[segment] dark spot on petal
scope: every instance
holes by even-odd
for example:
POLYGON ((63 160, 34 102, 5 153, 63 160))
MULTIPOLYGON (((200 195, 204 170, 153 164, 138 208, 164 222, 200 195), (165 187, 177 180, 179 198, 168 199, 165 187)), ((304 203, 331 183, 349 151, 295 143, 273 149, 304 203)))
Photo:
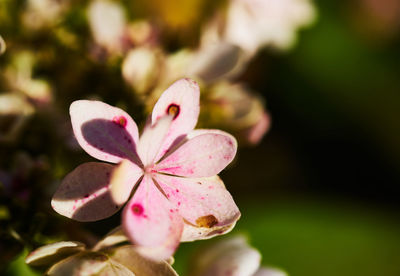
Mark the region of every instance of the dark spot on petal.
POLYGON ((84 198, 88 198, 89 196, 89 194, 85 194, 84 197, 84 198))
POLYGON ((138 204, 134 204, 131 206, 131 210, 135 215, 139 215, 143 214, 144 209, 143 209, 142 205, 138 204))
POLYGON ((118 116, 114 117, 112 121, 122 127, 125 127, 127 124, 127 119, 123 116, 118 116))
POLYGON ((179 191, 180 190, 176 189, 176 192, 179 193, 179 191))
POLYGON ((180 106, 176 104, 170 104, 167 109, 166 112, 169 115, 173 115, 174 117, 174 119, 176 119, 180 112, 180 106))
POLYGON ((208 216, 199 217, 196 221, 196 225, 200 227, 203 227, 210 228, 214 226, 218 223, 218 221, 214 215, 206 215, 208 216))

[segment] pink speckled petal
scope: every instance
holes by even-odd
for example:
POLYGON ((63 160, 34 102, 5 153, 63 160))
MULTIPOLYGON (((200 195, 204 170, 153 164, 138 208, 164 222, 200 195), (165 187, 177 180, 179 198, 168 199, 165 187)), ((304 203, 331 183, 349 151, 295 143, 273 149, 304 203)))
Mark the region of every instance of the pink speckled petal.
POLYGON ((181 145, 177 150, 173 152, 154 167, 158 171, 174 175, 190 177, 207 177, 216 175, 228 165, 234 159, 237 149, 237 143, 235 138, 226 132, 213 130, 200 130, 188 135, 189 140, 181 145))
POLYGON ((163 143, 164 142, 171 125, 174 116, 166 115, 161 117, 155 122, 150 127, 150 125, 145 128, 143 133, 140 138, 137 149, 142 162, 145 166, 153 164, 154 161, 157 155, 160 150, 163 143))
POLYGON ((97 221, 108 217, 114 214, 121 208, 121 204, 116 204, 112 199, 109 187, 110 180, 110 176, 114 167, 113 165, 102 163, 91 162, 85 163, 79 166, 65 177, 53 197, 51 203, 51 205, 56 212, 69 218, 79 221, 97 221))
POLYGON ((137 246, 138 252, 147 257, 154 260, 159 261, 168 259, 175 251, 179 244, 183 226, 183 221, 177 210, 167 199, 156 186, 150 176, 145 175, 134 195, 125 208, 123 212, 123 228, 131 242, 137 246))
POLYGON ((125 203, 128 199, 130 195, 132 190, 135 185, 143 175, 143 169, 139 167, 134 163, 126 159, 119 163, 115 168, 112 174, 110 182, 110 190, 112 198, 116 204, 120 205, 125 203))
POLYGON ((198 84, 192 80, 188 79, 181 79, 172 84, 161 96, 155 105, 152 112, 152 121, 153 123, 166 114, 174 115, 174 119, 171 125, 171 127, 163 144, 155 160, 159 160, 168 150, 172 145, 189 132, 196 126, 200 108, 199 104, 200 92, 198 84))
POLYGON ((166 194, 168 198, 175 208, 179 210, 179 214, 184 218, 186 222, 191 224, 200 228, 206 228, 221 227, 229 225, 238 220, 240 216, 239 210, 230 194, 226 189, 221 179, 217 176, 205 178, 190 178, 176 177, 167 175, 157 174, 154 178, 166 194))
POLYGON ((76 138, 81 147, 90 155, 97 159, 113 163, 117 163, 124 159, 129 159, 134 162, 139 163, 136 153, 135 146, 138 140, 138 132, 137 125, 129 115, 122 110, 99 101, 80 100, 72 103, 70 107, 70 113, 73 130, 76 138))

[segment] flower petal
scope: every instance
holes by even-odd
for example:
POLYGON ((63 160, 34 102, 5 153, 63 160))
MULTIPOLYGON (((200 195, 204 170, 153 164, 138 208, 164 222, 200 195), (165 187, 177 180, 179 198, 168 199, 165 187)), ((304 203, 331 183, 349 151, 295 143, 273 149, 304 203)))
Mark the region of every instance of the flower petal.
POLYGON ((145 128, 143 133, 139 140, 138 147, 138 153, 142 161, 145 166, 153 164, 154 161, 157 155, 158 154, 170 128, 174 116, 167 115, 163 115, 165 116, 161 117, 150 126, 150 125, 145 128))
POLYGON ((257 270, 257 272, 252 276, 287 276, 288 274, 281 270, 275 268, 263 267, 262 267, 257 270))
POLYGON ((137 251, 135 246, 130 245, 126 245, 113 249, 108 255, 115 261, 123 265, 129 269, 137 275, 156 276, 160 275, 171 276, 176 276, 178 275, 172 267, 166 261, 158 262, 153 261, 145 258, 140 255, 137 251))
POLYGON ((113 171, 110 182, 110 190, 112 198, 116 204, 121 205, 127 201, 130 196, 132 190, 135 185, 143 175, 143 169, 137 166, 137 165, 126 159, 121 162, 121 163, 117 165, 113 171))
POLYGON ((155 160, 159 160, 168 150, 174 143, 176 139, 186 134, 192 130, 197 123, 200 108, 199 104, 200 92, 198 84, 192 80, 188 79, 181 79, 172 84, 161 96, 155 105, 152 112, 152 121, 153 123, 167 114, 175 116, 167 136, 155 160))
POLYGON ((134 273, 124 266, 114 261, 104 254, 97 252, 83 252, 76 255, 70 256, 70 257, 59 262, 52 266, 45 274, 50 276, 71 275, 75 276, 80 275, 94 275, 101 276, 112 275, 131 276, 135 276, 134 273))
POLYGON ((72 125, 75 136, 79 144, 88 154, 97 159, 113 163, 117 163, 124 159, 128 159, 136 163, 139 163, 136 153, 135 146, 138 140, 138 132, 137 125, 129 115, 122 110, 99 101, 80 100, 72 103, 70 107, 70 112, 72 125))
POLYGON ((123 231, 121 226, 118 226, 109 232, 103 239, 96 243, 96 245, 91 249, 94 251, 99 251, 116 245, 128 241, 127 237, 123 231))
POLYGON ((27 256, 25 260, 26 264, 34 266, 38 266, 54 264, 57 261, 67 257, 68 256, 76 253, 81 251, 85 249, 85 245, 83 243, 72 241, 60 241, 62 242, 57 242, 40 247, 33 251, 27 256))
POLYGON ((201 259, 197 262, 193 268, 193 275, 210 276, 221 276, 225 275, 240 276, 251 276, 256 272, 259 267, 261 259, 261 255, 258 251, 247 244, 245 238, 241 236, 236 236, 238 237, 223 240, 216 243, 208 248, 203 249, 203 252, 200 252, 201 259))
POLYGON ((154 260, 164 260, 170 257, 175 251, 179 244, 183 226, 183 221, 181 217, 162 193, 156 186, 150 176, 145 175, 133 197, 124 209, 123 216, 123 227, 127 235, 133 244, 137 245, 137 250, 143 255, 154 260))
POLYGON ((193 225, 186 223, 184 223, 184 227, 181 238, 181 242, 190 242, 198 240, 203 240, 212 238, 216 236, 222 235, 230 232, 234 227, 236 223, 236 221, 232 222, 234 223, 224 226, 215 226, 210 228, 193 226, 193 225))
POLYGON ((179 210, 179 214, 185 219, 187 223, 191 224, 200 228, 212 228, 216 226, 227 226, 238 220, 240 216, 239 210, 232 197, 226 189, 221 179, 217 176, 206 178, 187 178, 170 176, 168 175, 156 174, 155 179, 163 190, 174 207, 179 210))
POLYGON ((237 148, 237 143, 235 138, 226 132, 213 130, 201 130, 188 135, 189 140, 181 145, 178 149, 167 156, 155 166, 155 170, 166 173, 180 176, 193 177, 207 177, 216 175, 230 163, 235 156, 237 148))
POLYGON ((89 162, 79 166, 65 177, 53 197, 51 203, 54 210, 64 216, 80 221, 94 221, 106 218, 114 214, 120 209, 121 205, 116 204, 112 199, 109 187, 110 176, 114 167, 112 164, 89 162))

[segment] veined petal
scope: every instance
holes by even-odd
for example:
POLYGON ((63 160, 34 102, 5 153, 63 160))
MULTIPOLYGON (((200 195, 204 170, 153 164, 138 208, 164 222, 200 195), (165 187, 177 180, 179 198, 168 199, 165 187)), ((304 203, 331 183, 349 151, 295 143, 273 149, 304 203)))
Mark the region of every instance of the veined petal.
POLYGON ((143 134, 140 138, 138 145, 138 153, 142 161, 145 166, 153 164, 154 161, 157 155, 160 150, 170 128, 174 116, 169 115, 165 115, 161 117, 150 126, 147 126, 144 130, 143 134))
POLYGON ((192 80, 188 79, 181 79, 172 84, 161 96, 155 105, 152 112, 152 121, 153 123, 167 114, 175 116, 166 138, 155 160, 159 160, 168 150, 174 143, 193 129, 197 123, 200 108, 199 104, 200 92, 198 84, 192 80))
POLYGON ((131 276, 135 276, 134 273, 124 266, 114 261, 104 254, 99 252, 83 252, 78 254, 71 256, 57 263, 50 268, 45 274, 51 276, 70 275, 74 276, 83 275, 94 275, 103 276, 112 275, 131 276))
POLYGON ((112 198, 116 204, 122 205, 127 201, 130 195, 133 188, 143 174, 143 169, 139 167, 133 163, 129 160, 125 159, 121 163, 117 165, 113 171, 110 182, 110 190, 112 198))
POLYGON ((91 162, 85 163, 79 166, 65 177, 53 197, 51 203, 51 205, 56 212, 69 218, 79 221, 97 221, 108 217, 114 214, 121 208, 121 204, 116 204, 112 199, 109 187, 110 180, 110 176, 114 167, 113 165, 102 163, 91 162))
POLYGON ((138 139, 138 132, 137 125, 129 115, 122 110, 99 101, 80 100, 72 103, 70 107, 70 112, 72 125, 75 136, 79 144, 88 154, 97 159, 113 163, 117 163, 124 159, 128 159, 134 162, 139 163, 136 153, 136 146, 138 139))
POLYGON ((239 210, 230 194, 225 188, 221 179, 217 176, 206 178, 187 178, 170 176, 168 175, 156 174, 155 179, 166 194, 169 200, 179 212, 180 215, 189 223, 200 228, 212 228, 216 226, 226 226, 231 224, 240 218, 240 214, 239 210))
POLYGON ((213 130, 203 130, 196 132, 198 134, 188 134, 189 140, 181 145, 178 149, 173 152, 155 166, 155 170, 174 175, 190 177, 207 177, 216 175, 230 163, 235 156, 237 149, 237 143, 235 138, 226 132, 213 130))
POLYGON ((123 214, 123 228, 132 243, 137 246, 137 250, 148 258, 159 261, 168 259, 175 251, 179 244, 183 226, 183 221, 177 210, 173 206, 156 186, 150 176, 145 175, 134 195, 125 208, 123 214))
POLYGON ((61 241, 54 243, 45 245, 41 247, 36 249, 27 256, 25 260, 26 264, 34 266, 50 265, 55 263, 57 261, 84 250, 86 246, 82 243, 73 241, 61 241))

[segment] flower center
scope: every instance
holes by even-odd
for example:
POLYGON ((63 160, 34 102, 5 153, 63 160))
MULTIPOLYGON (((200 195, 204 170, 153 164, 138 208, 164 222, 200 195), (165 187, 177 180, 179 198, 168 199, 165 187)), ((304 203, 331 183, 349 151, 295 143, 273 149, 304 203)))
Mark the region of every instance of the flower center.
POLYGON ((153 167, 155 166, 151 165, 148 165, 150 166, 147 166, 143 169, 144 173, 145 174, 149 174, 157 172, 155 171, 153 167))

